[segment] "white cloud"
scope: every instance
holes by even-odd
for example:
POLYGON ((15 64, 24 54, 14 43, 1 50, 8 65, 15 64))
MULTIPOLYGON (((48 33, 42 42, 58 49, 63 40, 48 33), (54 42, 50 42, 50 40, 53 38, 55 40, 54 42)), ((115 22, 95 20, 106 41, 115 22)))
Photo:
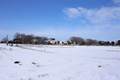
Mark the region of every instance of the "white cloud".
POLYGON ((69 18, 75 18, 81 16, 81 13, 77 10, 79 9, 73 8, 67 8, 62 11, 67 15, 68 15, 69 18))
POLYGON ((120 5, 120 0, 113 0, 113 1, 116 5, 120 5))
POLYGON ((103 7, 99 9, 88 9, 80 7, 76 8, 70 8, 64 9, 64 13, 70 18, 78 18, 83 19, 83 18, 87 20, 88 20, 93 23, 105 23, 110 22, 114 20, 120 21, 120 7, 103 7))

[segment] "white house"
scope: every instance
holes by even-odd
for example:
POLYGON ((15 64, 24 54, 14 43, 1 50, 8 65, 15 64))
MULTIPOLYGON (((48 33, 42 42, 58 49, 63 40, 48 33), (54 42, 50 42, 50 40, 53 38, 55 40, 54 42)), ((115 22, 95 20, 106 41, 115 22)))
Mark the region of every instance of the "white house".
POLYGON ((59 44, 62 45, 67 45, 71 43, 71 41, 66 40, 62 40, 62 42, 61 40, 59 44))
POLYGON ((56 45, 54 44, 59 44, 59 41, 58 41, 53 38, 51 38, 45 41, 47 44, 51 44, 56 45))

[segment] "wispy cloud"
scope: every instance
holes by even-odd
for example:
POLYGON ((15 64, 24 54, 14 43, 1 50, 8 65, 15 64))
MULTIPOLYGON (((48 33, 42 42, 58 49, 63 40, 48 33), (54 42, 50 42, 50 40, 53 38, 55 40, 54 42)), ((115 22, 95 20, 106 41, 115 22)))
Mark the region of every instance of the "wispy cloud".
POLYGON ((120 6, 120 0, 113 0, 113 1, 115 4, 120 6))
POLYGON ((1 30, 0 31, 0 35, 1 35, 6 32, 1 30))
POLYGON ((65 14, 66 14, 68 18, 80 18, 80 20, 84 18, 84 19, 88 20, 92 23, 96 24, 97 22, 97 24, 100 23, 109 23, 114 20, 119 21, 120 21, 120 7, 103 7, 99 9, 88 9, 80 7, 76 8, 67 8, 63 10, 65 14))
MULTIPOLYGON (((80 29, 77 29, 73 31, 71 31, 71 35, 81 36, 81 37, 83 36, 85 38, 95 38, 100 40, 104 39, 106 40, 110 40, 114 39, 115 40, 119 39, 118 34, 119 34, 120 26, 120 6, 113 6, 111 7, 92 8, 90 9, 82 7, 72 8, 65 8, 63 11, 66 16, 67 19, 68 17, 68 21, 70 19, 72 19, 74 22, 76 18, 77 22, 79 20, 80 25, 81 23, 85 24, 83 25, 81 30, 81 26, 80 29)), ((118 4, 120 0, 118 1, 116 0, 116 4, 118 4)))
POLYGON ((76 18, 80 16, 81 16, 81 14, 79 10, 75 8, 67 8, 62 11, 70 18, 76 18))

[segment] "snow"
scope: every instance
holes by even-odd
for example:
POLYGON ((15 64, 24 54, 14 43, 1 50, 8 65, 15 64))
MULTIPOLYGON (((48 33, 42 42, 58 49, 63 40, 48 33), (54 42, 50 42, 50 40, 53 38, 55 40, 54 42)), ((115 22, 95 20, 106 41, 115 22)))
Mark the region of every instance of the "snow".
POLYGON ((12 47, 10 46, 6 46, 6 44, 0 44, 0 80, 120 80, 120 47, 118 46, 70 46, 50 45, 20 45, 19 43, 19 47, 14 46, 12 47), (20 63, 15 64, 14 61, 19 61, 20 63))

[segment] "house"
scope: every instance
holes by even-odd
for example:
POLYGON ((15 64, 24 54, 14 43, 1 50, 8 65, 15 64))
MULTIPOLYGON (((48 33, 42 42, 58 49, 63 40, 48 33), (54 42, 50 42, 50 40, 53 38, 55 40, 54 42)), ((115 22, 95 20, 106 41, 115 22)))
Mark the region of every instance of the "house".
POLYGON ((32 44, 37 44, 38 43, 38 39, 32 39, 32 44))
POLYGON ((55 40, 46 40, 46 44, 51 44, 56 45, 54 44, 59 44, 59 41, 55 40))
POLYGON ((59 41, 55 40, 55 38, 50 38, 44 42, 46 42, 46 44, 51 44, 56 45, 54 44, 59 44, 59 41))
POLYGON ((54 45, 56 44, 59 44, 59 41, 55 40, 50 41, 50 43, 54 45))
POLYGON ((56 40, 55 39, 55 38, 49 38, 48 41, 56 40))
POLYGON ((67 45, 71 44, 71 41, 65 40, 62 41, 61 40, 59 44, 62 45, 67 45))
POLYGON ((55 38, 51 38, 45 41, 47 44, 58 45, 67 45, 71 44, 71 41, 65 40, 60 41, 53 39, 55 38))

